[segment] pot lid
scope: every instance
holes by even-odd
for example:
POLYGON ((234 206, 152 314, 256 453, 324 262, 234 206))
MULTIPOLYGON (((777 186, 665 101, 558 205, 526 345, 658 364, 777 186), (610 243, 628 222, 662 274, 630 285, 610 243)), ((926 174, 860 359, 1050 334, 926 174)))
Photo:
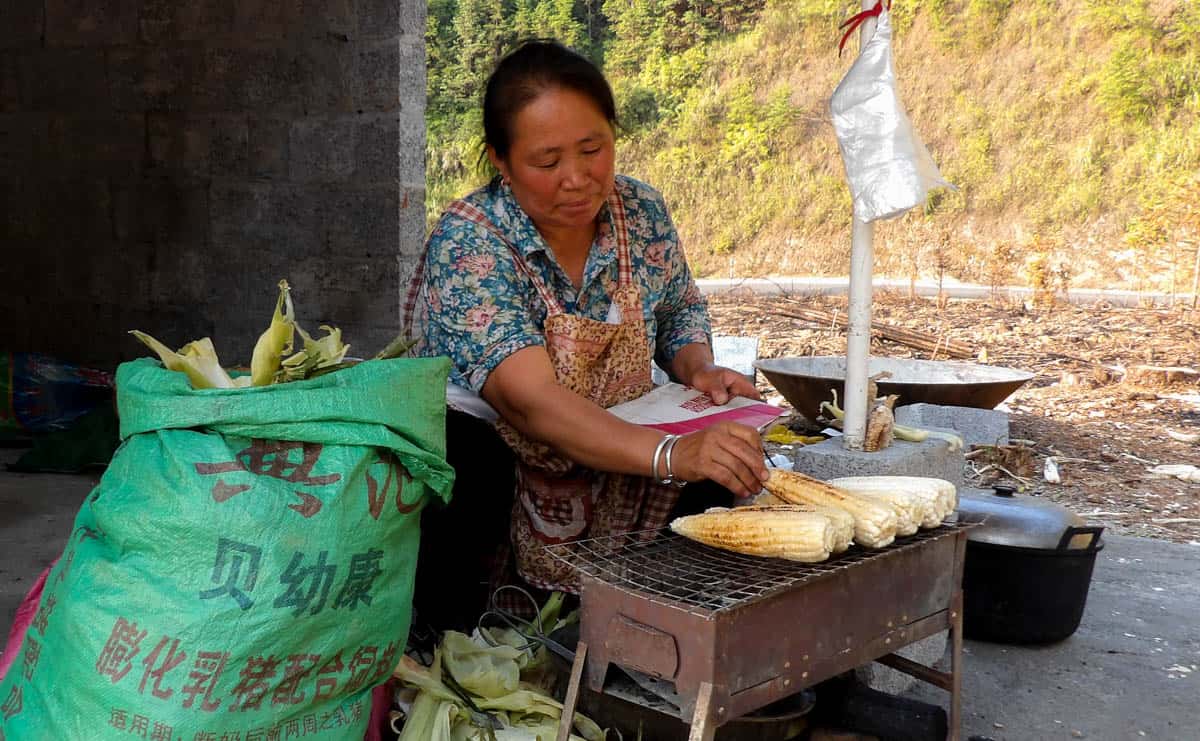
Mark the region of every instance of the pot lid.
POLYGON ((1016 494, 1012 487, 997 486, 992 490, 980 490, 966 491, 960 495, 958 510, 960 521, 983 523, 969 531, 968 540, 998 545, 1051 550, 1090 548, 1099 541, 1099 533, 1104 528, 1087 528, 1084 520, 1060 505, 1046 499, 1016 494), (1072 534, 1064 545, 1064 536, 1069 530, 1072 534))

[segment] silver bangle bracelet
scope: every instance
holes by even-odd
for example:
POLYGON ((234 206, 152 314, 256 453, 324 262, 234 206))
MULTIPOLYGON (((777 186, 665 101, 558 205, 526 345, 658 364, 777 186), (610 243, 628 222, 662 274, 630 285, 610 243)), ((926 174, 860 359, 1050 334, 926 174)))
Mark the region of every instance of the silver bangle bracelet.
POLYGON ((682 436, 676 434, 665 449, 665 459, 667 471, 667 477, 662 483, 672 485, 681 488, 688 483, 685 481, 675 479, 672 463, 672 455, 674 446, 682 436))
POLYGON ((652 462, 652 469, 651 478, 659 479, 659 463, 664 450, 672 440, 676 436, 669 434, 661 438, 654 452, 652 462))

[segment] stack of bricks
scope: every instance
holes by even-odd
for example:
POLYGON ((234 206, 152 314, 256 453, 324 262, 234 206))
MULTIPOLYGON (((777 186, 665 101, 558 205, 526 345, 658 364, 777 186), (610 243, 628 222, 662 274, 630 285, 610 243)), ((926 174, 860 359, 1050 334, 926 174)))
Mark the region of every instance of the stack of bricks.
POLYGON ((372 352, 395 335, 404 283, 420 250, 424 229, 424 3, 413 0, 4 0, 0 7, 0 285, 0 350, 35 350, 102 366, 145 353, 124 331, 139 328, 174 346, 208 334, 229 362, 247 362, 254 339, 271 317, 278 279, 288 278, 304 325, 337 324, 356 351, 372 352))

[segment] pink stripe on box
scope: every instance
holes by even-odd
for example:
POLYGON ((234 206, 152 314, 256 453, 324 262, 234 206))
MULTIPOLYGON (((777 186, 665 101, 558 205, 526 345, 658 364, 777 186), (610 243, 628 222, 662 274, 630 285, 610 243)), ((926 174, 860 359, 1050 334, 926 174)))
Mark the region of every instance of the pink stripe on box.
POLYGON ((703 429, 715 423, 723 421, 730 421, 758 428, 773 421, 782 415, 783 411, 770 405, 762 404, 723 411, 689 420, 645 425, 644 426, 671 434, 684 434, 703 429))

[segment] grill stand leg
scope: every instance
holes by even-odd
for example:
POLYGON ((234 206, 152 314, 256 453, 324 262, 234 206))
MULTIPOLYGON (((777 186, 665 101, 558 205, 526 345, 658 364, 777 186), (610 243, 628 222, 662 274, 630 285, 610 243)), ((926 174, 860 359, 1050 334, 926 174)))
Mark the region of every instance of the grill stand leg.
POLYGON ((690 730, 689 741, 713 741, 716 730, 716 725, 712 719, 712 704, 714 688, 710 682, 701 682, 690 730))
POLYGON ((556 741, 568 741, 578 699, 582 675, 588 648, 586 642, 580 641, 577 645, 566 694, 558 731, 556 741))
POLYGON ((951 608, 951 625, 950 630, 952 646, 951 659, 951 679, 950 724, 949 741, 959 741, 961 732, 961 696, 962 674, 963 612, 963 594, 960 590, 955 593, 951 608))
POLYGON ((951 643, 951 670, 948 674, 923 665, 896 654, 888 654, 877 659, 879 663, 950 692, 949 730, 947 741, 961 741, 961 687, 962 665, 962 610, 963 600, 961 590, 956 593, 951 602, 949 620, 949 627, 951 643))

